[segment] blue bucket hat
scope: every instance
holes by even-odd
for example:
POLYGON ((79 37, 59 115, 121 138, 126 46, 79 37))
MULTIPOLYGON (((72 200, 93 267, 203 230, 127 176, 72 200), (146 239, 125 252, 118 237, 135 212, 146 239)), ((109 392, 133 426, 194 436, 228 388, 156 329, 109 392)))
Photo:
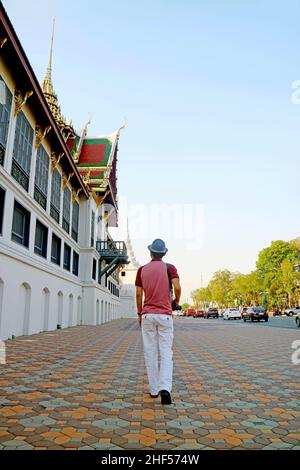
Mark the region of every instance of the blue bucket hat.
POLYGON ((148 250, 149 249, 151 253, 158 254, 166 254, 168 250, 165 245, 165 243, 163 240, 159 239, 155 239, 152 243, 152 244, 148 246, 148 250))

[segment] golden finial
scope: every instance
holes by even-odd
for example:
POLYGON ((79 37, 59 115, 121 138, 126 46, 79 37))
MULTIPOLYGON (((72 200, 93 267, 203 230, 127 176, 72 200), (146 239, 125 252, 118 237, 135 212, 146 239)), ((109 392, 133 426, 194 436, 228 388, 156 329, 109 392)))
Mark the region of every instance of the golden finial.
POLYGON ((54 35, 55 23, 55 17, 53 20, 53 25, 51 38, 50 45, 48 60, 48 63, 44 80, 42 84, 42 88, 44 93, 53 94, 52 73, 52 64, 53 44, 54 35))

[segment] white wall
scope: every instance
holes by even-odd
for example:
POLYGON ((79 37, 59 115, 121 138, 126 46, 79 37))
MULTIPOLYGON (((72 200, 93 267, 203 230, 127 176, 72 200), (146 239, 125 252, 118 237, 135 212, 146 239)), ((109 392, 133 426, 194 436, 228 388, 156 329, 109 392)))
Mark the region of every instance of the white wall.
POLYGON ((0 332, 0 338, 5 339, 13 335, 18 336, 36 333, 47 330, 49 331, 57 328, 57 324, 61 323, 63 327, 73 326, 77 324, 76 307, 75 299, 82 296, 82 289, 80 284, 76 284, 50 274, 42 270, 33 267, 9 256, 0 253, 0 278, 2 281, 2 302, 0 332), (73 295, 73 304, 70 303, 69 295, 73 295), (58 318, 61 313, 62 317, 58 318))
POLYGON ((0 253, 0 339, 7 339, 13 335, 18 336, 32 334, 47 331, 55 330, 59 324, 64 328, 82 324, 97 325, 119 318, 119 311, 120 302, 114 298, 102 288, 94 286, 84 287, 79 283, 74 283, 31 266, 10 256, 0 253), (97 305, 99 305, 99 314, 97 318, 97 305))
POLYGON ((134 285, 123 285, 120 292, 121 312, 121 316, 124 318, 136 318, 137 314, 136 301, 136 289, 134 285))

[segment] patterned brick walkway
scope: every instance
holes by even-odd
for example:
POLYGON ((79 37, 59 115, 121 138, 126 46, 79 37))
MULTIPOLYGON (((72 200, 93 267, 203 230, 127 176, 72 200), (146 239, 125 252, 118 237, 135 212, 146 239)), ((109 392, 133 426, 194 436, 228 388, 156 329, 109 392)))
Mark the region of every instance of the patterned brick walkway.
POLYGON ((267 328, 260 324, 248 324, 218 320, 188 319, 175 319, 175 337, 174 354, 175 360, 173 406, 163 407, 158 399, 148 398, 148 389, 143 362, 140 333, 133 320, 124 319, 96 327, 78 327, 30 336, 7 342, 8 365, 0 367, 0 449, 241 449, 300 449, 300 366, 291 364, 292 342, 299 338, 299 329, 267 328))

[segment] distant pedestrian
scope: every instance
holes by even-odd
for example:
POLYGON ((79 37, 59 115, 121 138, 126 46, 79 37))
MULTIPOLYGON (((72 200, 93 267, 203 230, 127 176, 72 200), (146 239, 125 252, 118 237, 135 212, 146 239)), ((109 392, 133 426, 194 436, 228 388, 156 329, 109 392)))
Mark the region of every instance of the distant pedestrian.
POLYGON ((145 363, 147 371, 151 397, 155 398, 160 395, 162 404, 168 405, 172 403, 171 395, 173 370, 173 354, 172 350, 173 340, 173 325, 171 291, 170 288, 174 286, 175 297, 173 304, 173 309, 180 301, 181 289, 177 270, 173 264, 166 264, 161 260, 168 251, 163 240, 157 239, 148 247, 151 257, 151 261, 147 264, 139 268, 136 278, 136 295, 138 318, 138 322, 142 329, 142 333, 145 363))

